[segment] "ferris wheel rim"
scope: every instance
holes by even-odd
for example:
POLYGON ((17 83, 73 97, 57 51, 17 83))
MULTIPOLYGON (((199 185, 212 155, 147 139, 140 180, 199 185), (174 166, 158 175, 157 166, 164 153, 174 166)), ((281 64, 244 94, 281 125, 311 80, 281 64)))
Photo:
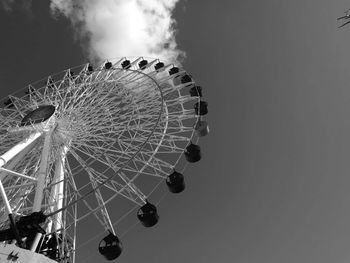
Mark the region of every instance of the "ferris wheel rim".
MULTIPOLYGON (((0 148, 1 152, 23 135, 14 131, 13 136, 2 133, 5 127, 15 127, 27 111, 33 111, 47 101, 58 107, 53 122, 58 128, 54 135, 53 145, 50 151, 51 156, 47 173, 46 194, 40 210, 49 220, 45 236, 49 237, 55 233, 68 233, 63 242, 76 241, 76 229, 82 219, 92 215, 96 217, 105 229, 115 232, 116 225, 123 220, 126 206, 117 213, 106 204, 115 199, 134 202, 134 206, 128 214, 149 201, 150 196, 157 206, 166 194, 159 199, 163 187, 159 187, 161 183, 166 182, 171 192, 167 179, 175 170, 182 172, 189 163, 180 161, 188 159, 185 151, 192 142, 196 143, 199 138, 197 124, 202 118, 196 109, 190 108, 192 103, 201 104, 201 95, 193 95, 193 90, 197 87, 191 75, 183 69, 156 59, 149 61, 146 67, 142 69, 141 64, 146 62, 143 56, 131 62, 131 67, 124 68, 127 58, 111 64, 108 60, 95 68, 89 63, 67 69, 30 84, 25 95, 18 91, 9 96, 14 107, 7 104, 0 113, 0 117, 8 118, 0 128, 0 138, 6 142, 0 148), (69 149, 63 158, 63 179, 56 180, 56 165, 55 158, 63 145, 69 145, 69 149), (69 190, 63 190, 65 200, 63 205, 57 205, 57 199, 50 201, 58 184, 64 185, 69 190), (83 127, 70 129, 69 125, 74 125, 83 127), (76 118, 82 117, 81 121, 76 122, 76 118), (74 100, 75 93, 80 99, 74 100), (87 198, 95 193, 95 198, 87 198), (67 214, 71 219, 63 219, 67 214), (100 96, 107 99, 94 99, 100 96)), ((24 181, 7 178, 6 186, 15 181, 14 190, 6 190, 12 199, 16 215, 20 217, 30 214, 33 189, 24 181), (27 200, 19 204, 16 198, 20 193, 27 200), (20 189, 20 184, 27 188, 20 189)), ((22 160, 13 170, 36 177, 35 168, 26 171, 27 167, 38 166, 43 136, 24 154, 33 155, 22 160)), ((74 244, 72 248, 74 255, 77 248, 74 244)), ((7 223, 1 220, 1 228, 7 223)))

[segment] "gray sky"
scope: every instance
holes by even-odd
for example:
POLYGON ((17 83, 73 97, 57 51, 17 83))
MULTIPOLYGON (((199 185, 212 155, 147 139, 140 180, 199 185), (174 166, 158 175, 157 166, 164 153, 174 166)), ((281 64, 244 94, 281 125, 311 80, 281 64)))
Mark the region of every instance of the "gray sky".
MULTIPOLYGON (((350 6, 349 1, 303 0, 230 1, 182 0, 174 11, 178 29, 177 40, 181 48, 188 53, 184 66, 204 89, 205 97, 209 104, 209 119, 211 134, 200 141, 203 153, 202 162, 187 166, 187 190, 179 196, 168 195, 159 206, 161 220, 155 228, 147 229, 137 226, 123 237, 124 251, 118 262, 135 262, 140 261, 158 263, 192 262, 283 263, 305 262, 310 263, 347 263, 350 259, 350 204, 350 161, 350 115, 349 62, 350 26, 339 30, 336 19, 350 6)), ((47 4, 33 2, 31 14, 18 8, 9 14, 0 9, 0 76, 1 84, 0 95, 3 96, 51 73, 85 62, 84 56, 78 43, 74 43, 72 31, 68 22, 61 18, 57 20, 50 18, 47 4)), ((81 262, 104 262, 96 251, 97 240, 81 248, 81 262)))

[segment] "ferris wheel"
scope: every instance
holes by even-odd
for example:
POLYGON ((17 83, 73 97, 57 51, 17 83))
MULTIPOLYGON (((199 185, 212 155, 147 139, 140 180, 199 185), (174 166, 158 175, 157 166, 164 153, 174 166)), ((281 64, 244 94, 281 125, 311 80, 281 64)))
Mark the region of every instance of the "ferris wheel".
POLYGON ((202 90, 187 72, 171 64, 166 65, 159 60, 140 57, 107 61, 97 67, 88 64, 68 69, 27 86, 4 100, 5 106, 0 109, 0 211, 0 252, 8 257, 0 258, 0 262, 15 260, 19 262, 75 262, 76 246, 79 235, 76 227, 90 215, 96 218, 105 231, 106 235, 97 246, 99 251, 108 261, 116 258, 122 253, 122 245, 117 235, 109 207, 117 198, 138 206, 137 217, 144 227, 155 226, 159 218, 156 206, 151 202, 153 190, 166 184, 169 192, 178 193, 184 190, 185 184, 182 170, 185 162, 198 162, 202 157, 197 141, 199 137, 207 135, 209 131, 205 116, 208 112, 208 104, 202 98, 202 90))

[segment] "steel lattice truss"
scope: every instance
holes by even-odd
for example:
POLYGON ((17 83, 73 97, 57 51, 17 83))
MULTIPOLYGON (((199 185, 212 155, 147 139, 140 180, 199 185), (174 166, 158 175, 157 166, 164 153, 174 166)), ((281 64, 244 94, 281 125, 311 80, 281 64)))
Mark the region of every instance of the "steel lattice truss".
MULTIPOLYGON (((76 223, 93 213, 105 229, 113 229, 106 205, 116 197, 123 198, 141 206, 159 183, 170 174, 179 160, 185 148, 193 138, 195 125, 198 119, 193 108, 194 103, 199 101, 199 97, 190 96, 187 90, 196 84, 192 82, 182 84, 178 79, 186 73, 180 70, 177 74, 169 75, 168 70, 174 65, 169 65, 155 71, 154 66, 159 60, 153 60, 142 70, 137 66, 142 57, 132 61, 130 69, 122 69, 121 64, 124 60, 115 61, 110 69, 105 69, 104 64, 92 71, 85 65, 67 70, 30 85, 24 90, 9 96, 11 104, 0 110, 0 155, 32 134, 43 132, 44 126, 36 124, 21 127, 21 121, 26 114, 41 105, 53 105, 57 110, 47 123, 52 130, 49 145, 48 165, 46 173, 42 210, 47 214, 54 213, 58 199, 62 198, 64 209, 59 213, 50 217, 45 230, 50 233, 53 225, 60 225, 61 235, 57 238, 62 240, 61 254, 66 255, 69 250, 74 251, 76 223), (64 196, 57 196, 54 189, 58 183, 64 186, 64 196), (58 182, 55 174, 57 169, 64 169, 64 179, 58 182), (93 195, 86 196, 93 191, 93 195)), ((12 209, 17 216, 29 214, 32 210, 35 188, 44 142, 44 136, 40 136, 35 141, 4 166, 0 173, 1 178, 12 209)), ((4 228, 9 226, 3 203, 1 203, 0 227, 4 228)))

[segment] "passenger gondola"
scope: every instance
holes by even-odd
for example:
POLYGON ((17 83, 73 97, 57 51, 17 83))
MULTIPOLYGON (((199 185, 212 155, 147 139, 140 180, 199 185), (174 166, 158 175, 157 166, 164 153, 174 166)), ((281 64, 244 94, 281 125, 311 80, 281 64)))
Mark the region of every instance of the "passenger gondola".
POLYGON ((107 260, 113 260, 120 256, 122 252, 123 246, 122 248, 122 244, 120 241, 117 236, 110 232, 105 238, 103 238, 99 244, 99 247, 98 247, 100 254, 104 256, 107 260))
POLYGON ((204 101, 200 101, 200 102, 195 103, 194 107, 196 115, 201 115, 199 116, 206 115, 208 112, 208 103, 204 101))
POLYGON ((170 175, 169 174, 166 180, 166 183, 170 192, 173 193, 178 193, 182 192, 185 188, 185 185, 184 176, 180 173, 174 170, 170 175))
POLYGON ((146 200, 146 204, 141 207, 138 211, 137 216, 138 218, 141 222, 143 226, 147 227, 151 227, 155 225, 158 222, 159 218, 156 207, 152 204, 147 201, 146 200))
POLYGON ((141 60, 138 64, 140 69, 143 70, 147 67, 148 61, 146 60, 141 60))
POLYGON ((186 148, 184 152, 185 157, 187 161, 192 163, 197 162, 201 159, 201 154, 200 147, 198 145, 194 144, 191 142, 186 148))

